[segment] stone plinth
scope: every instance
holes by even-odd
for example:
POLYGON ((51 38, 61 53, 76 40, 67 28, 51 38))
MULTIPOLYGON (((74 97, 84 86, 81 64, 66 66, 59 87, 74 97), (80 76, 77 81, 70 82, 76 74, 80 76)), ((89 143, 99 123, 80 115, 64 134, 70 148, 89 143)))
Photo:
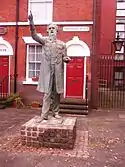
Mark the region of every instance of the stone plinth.
POLYGON ((72 117, 64 117, 61 119, 50 118, 49 120, 40 122, 41 123, 37 123, 38 116, 36 116, 21 126, 21 140, 23 145, 35 147, 39 148, 40 147, 59 148, 67 149, 71 149, 73 148, 76 136, 76 118, 72 117))

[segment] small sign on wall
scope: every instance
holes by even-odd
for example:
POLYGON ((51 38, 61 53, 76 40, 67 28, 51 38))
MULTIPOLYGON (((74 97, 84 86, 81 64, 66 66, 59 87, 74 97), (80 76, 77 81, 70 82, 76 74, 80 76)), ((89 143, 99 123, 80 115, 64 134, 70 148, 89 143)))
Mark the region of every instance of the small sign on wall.
POLYGON ((90 27, 88 26, 64 26, 63 29, 63 31, 82 31, 86 32, 90 31, 90 27))
POLYGON ((13 55, 13 49, 9 42, 5 40, 1 37, 0 38, 0 56, 2 56, 9 55, 7 56, 13 55))
POLYGON ((5 44, 0 44, 0 55, 8 55, 8 50, 7 46, 3 45, 5 44))

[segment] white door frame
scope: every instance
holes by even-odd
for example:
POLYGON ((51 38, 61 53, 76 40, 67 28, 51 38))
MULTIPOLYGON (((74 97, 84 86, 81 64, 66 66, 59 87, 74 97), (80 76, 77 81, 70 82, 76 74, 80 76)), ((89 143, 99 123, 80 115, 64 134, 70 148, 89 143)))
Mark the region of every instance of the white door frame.
POLYGON ((13 49, 10 43, 2 38, 1 36, 0 39, 0 54, 1 58, 3 56, 9 56, 9 64, 7 65, 9 65, 8 69, 9 67, 8 72, 9 77, 8 86, 8 93, 10 93, 10 56, 13 55, 13 49))
MULTIPOLYGON (((90 50, 87 44, 84 42, 78 39, 80 38, 76 36, 74 36, 72 40, 71 40, 66 43, 67 49, 67 56, 70 56, 71 58, 74 57, 83 57, 84 61, 84 68, 83 83, 83 99, 85 99, 85 95, 86 83, 86 61, 87 63, 86 59, 87 59, 86 57, 90 56, 90 50)), ((67 74, 66 67, 66 63, 64 63, 64 95, 63 95, 65 99, 66 97, 66 72, 67 74)))

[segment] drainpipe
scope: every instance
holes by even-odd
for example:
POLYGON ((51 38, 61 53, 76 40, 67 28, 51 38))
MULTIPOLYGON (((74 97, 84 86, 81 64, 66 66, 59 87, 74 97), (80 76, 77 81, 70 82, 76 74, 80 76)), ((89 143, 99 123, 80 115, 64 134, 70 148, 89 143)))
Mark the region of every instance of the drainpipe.
POLYGON ((18 38, 19 40, 18 34, 18 30, 20 29, 18 29, 19 15, 19 0, 16 0, 16 19, 15 17, 16 21, 15 34, 15 52, 14 67, 14 93, 18 92, 17 91, 17 58, 18 54, 17 56, 18 50, 18 38))
POLYGON ((100 32, 101 31, 97 31, 97 27, 98 29, 99 30, 100 28, 99 29, 100 24, 99 26, 100 18, 99 19, 100 15, 100 11, 99 7, 101 2, 101 0, 93 0, 93 25, 92 40, 92 55, 91 70, 91 103, 90 105, 91 109, 96 108, 97 108, 98 102, 98 95, 97 97, 98 90, 97 92, 98 86, 97 88, 98 78, 97 68, 98 62, 98 56, 99 50, 97 51, 97 48, 100 49, 99 48, 99 46, 98 47, 97 46, 97 44, 99 45, 99 43, 98 42, 99 38, 98 36, 100 32), (98 11, 98 15, 97 13, 98 11), (98 24, 97 22, 98 20, 98 24))

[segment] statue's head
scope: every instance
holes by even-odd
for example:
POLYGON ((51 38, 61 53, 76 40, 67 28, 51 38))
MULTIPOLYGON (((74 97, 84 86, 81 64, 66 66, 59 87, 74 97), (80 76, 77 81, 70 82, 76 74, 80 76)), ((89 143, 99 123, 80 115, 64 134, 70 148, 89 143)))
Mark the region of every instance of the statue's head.
POLYGON ((51 36, 56 36, 58 31, 58 26, 55 24, 52 23, 47 26, 47 31, 50 37, 51 36))

